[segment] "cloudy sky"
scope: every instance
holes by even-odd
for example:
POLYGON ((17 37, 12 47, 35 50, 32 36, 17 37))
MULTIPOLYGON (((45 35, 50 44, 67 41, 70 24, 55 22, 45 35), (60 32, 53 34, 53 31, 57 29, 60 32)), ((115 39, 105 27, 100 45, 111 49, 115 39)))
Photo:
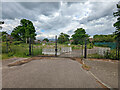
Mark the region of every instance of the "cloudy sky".
POLYGON ((62 32, 72 35, 77 28, 83 28, 87 31, 85 32, 91 36, 91 37, 96 34, 110 34, 114 32, 115 30, 115 29, 112 24, 116 22, 116 18, 113 16, 113 12, 114 12, 117 10, 116 5, 118 2, 94 2, 86 1, 84 2, 2 2, 2 20, 6 23, 3 25, 3 31, 7 31, 9 34, 13 29, 13 28, 19 25, 20 25, 20 20, 24 18, 32 21, 35 27, 37 36, 35 37, 38 39, 48 38, 51 39, 55 37, 55 35, 59 35, 62 32))

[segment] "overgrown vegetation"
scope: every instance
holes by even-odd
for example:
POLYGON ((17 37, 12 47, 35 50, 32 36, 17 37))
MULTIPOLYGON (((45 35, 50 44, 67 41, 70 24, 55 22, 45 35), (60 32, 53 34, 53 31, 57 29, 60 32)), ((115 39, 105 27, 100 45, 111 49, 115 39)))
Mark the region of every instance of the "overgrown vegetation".
MULTIPOLYGON (((24 43, 13 42, 12 44, 9 43, 8 51, 9 51, 7 54, 6 49, 6 43, 2 43, 2 59, 5 59, 13 57, 30 57, 29 54, 29 45, 24 43)), ((38 46, 34 45, 33 52, 33 56, 40 55, 42 54, 42 48, 40 47, 36 47, 38 46)))
POLYGON ((105 55, 94 54, 90 54, 89 53, 88 58, 90 58, 103 59, 109 59, 116 60, 117 59, 116 56, 116 50, 115 49, 113 50, 109 51, 111 52, 106 52, 105 55))

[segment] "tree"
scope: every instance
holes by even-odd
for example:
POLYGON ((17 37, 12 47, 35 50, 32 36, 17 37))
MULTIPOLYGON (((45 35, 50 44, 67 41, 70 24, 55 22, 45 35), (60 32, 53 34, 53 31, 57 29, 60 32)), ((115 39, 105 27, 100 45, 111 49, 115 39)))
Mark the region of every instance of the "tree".
POLYGON ((7 32, 3 31, 1 32, 2 36, 1 34, 2 40, 3 42, 6 41, 6 36, 9 34, 7 32))
POLYGON ((85 37, 90 37, 88 36, 90 35, 86 34, 85 29, 81 28, 77 28, 79 29, 75 30, 73 36, 72 34, 73 44, 77 44, 75 45, 79 44, 83 44, 83 42, 85 39, 85 37))
POLYGON ((48 38, 44 38, 43 41, 49 42, 48 38))
MULTIPOLYGON (((114 23, 114 27, 116 28, 115 35, 116 35, 116 39, 118 39, 118 41, 120 41, 120 4, 117 4, 118 11, 114 13, 113 12, 114 17, 117 17, 117 21, 118 22, 114 23)), ((120 43, 120 42, 119 42, 119 43, 120 43)))
POLYGON ((115 41, 114 36, 113 34, 108 34, 110 35, 95 35, 93 36, 94 42, 114 42, 115 41))
POLYGON ((118 2, 117 6, 117 10, 118 8, 117 12, 115 12, 113 13, 114 17, 117 17, 117 21, 118 22, 114 23, 114 27, 116 28, 115 34, 116 38, 115 36, 116 39, 118 51, 118 60, 119 58, 120 43, 120 4, 118 2))
POLYGON ((67 34, 63 33, 61 33, 58 38, 58 43, 62 44, 65 43, 69 42, 69 37, 71 37, 67 34))
POLYGON ((29 38, 35 39, 36 33, 35 35, 36 30, 35 32, 35 27, 34 27, 32 22, 28 20, 24 19, 23 19, 20 21, 20 25, 14 28, 14 29, 11 34, 16 40, 22 41, 26 42, 25 41, 27 42, 29 38))

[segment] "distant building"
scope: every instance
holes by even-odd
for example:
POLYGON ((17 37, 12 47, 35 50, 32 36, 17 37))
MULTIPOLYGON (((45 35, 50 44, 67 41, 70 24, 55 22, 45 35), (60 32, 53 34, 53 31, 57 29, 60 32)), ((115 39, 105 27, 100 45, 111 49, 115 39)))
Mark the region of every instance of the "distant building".
POLYGON ((89 41, 92 42, 93 42, 94 39, 93 38, 89 38, 89 41))
POLYGON ((75 40, 70 40, 70 44, 71 43, 75 40))

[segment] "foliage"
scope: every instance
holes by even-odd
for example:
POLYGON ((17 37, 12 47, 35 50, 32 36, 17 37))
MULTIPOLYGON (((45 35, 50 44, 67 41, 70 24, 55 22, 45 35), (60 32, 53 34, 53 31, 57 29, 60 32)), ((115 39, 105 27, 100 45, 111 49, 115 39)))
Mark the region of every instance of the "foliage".
POLYGON ((20 25, 14 28, 14 29, 11 34, 14 38, 16 40, 20 41, 24 41, 25 43, 26 39, 31 38, 35 39, 36 34, 35 33, 35 27, 34 27, 32 22, 28 20, 24 19, 23 18, 20 22, 20 25))
POLYGON ((88 54, 88 56, 86 57, 90 58, 103 59, 105 57, 101 55, 100 55, 96 53, 97 54, 88 54))
MULTIPOLYGON (((114 17, 117 17, 117 21, 118 22, 114 23, 114 26, 116 29, 115 33, 116 37, 115 37, 117 40, 119 44, 120 44, 120 4, 117 4, 117 10, 118 8, 117 12, 115 12, 113 13, 114 17)), ((119 48, 120 48, 120 45, 119 46, 118 44, 119 48)))
POLYGON ((13 43, 14 45, 18 45, 24 42, 20 41, 14 41, 13 43))
POLYGON ((81 28, 79 28, 76 30, 75 31, 73 35, 72 34, 73 44, 77 44, 75 45, 80 44, 84 44, 82 43, 86 40, 84 39, 90 37, 88 36, 90 35, 86 34, 85 29, 81 28))
POLYGON ((93 47, 93 45, 94 44, 91 43, 87 44, 87 48, 90 49, 94 48, 93 47))
POLYGON ((111 52, 106 52, 104 56, 102 55, 96 54, 98 53, 94 54, 90 54, 89 53, 88 58, 92 58, 103 59, 111 59, 116 60, 117 59, 116 56, 116 50, 115 49, 113 50, 109 51, 111 52))
POLYGON ((109 35, 94 35, 93 37, 94 41, 92 42, 111 42, 115 41, 114 36, 113 34, 109 35))
POLYGON ((63 44, 63 43, 67 43, 69 40, 69 38, 70 36, 64 33, 61 33, 59 37, 58 38, 58 43, 63 44))
POLYGON ((81 49, 81 47, 77 45, 73 45, 72 48, 73 49, 81 49))
POLYGON ((48 38, 44 38, 43 41, 49 42, 48 38))
MULTIPOLYGON (((22 41, 16 41, 11 44, 9 44, 9 46, 11 50, 11 52, 10 50, 7 54, 6 51, 6 45, 4 42, 2 45, 2 59, 5 59, 13 57, 29 57, 28 54, 29 56, 29 51, 28 44, 22 43, 20 42, 22 41), (17 43, 16 45, 14 44, 17 43)), ((40 55, 42 54, 42 48, 38 47, 35 45, 34 44, 33 52, 33 56, 40 55)))
POLYGON ((5 40, 6 42, 6 35, 8 35, 8 33, 4 31, 0 32, 0 37, 4 43, 5 40))

